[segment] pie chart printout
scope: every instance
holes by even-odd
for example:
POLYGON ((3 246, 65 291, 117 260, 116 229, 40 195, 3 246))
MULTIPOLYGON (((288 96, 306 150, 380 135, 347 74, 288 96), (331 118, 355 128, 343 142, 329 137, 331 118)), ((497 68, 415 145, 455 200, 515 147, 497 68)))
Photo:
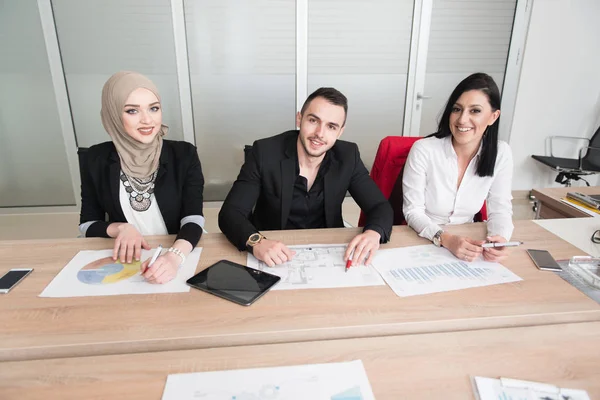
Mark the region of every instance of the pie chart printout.
POLYGON ((131 263, 122 263, 118 260, 116 261, 109 257, 105 257, 92 262, 86 265, 79 270, 77 274, 78 280, 86 284, 97 285, 112 284, 129 278, 134 276, 140 272, 141 261, 135 261, 131 263))

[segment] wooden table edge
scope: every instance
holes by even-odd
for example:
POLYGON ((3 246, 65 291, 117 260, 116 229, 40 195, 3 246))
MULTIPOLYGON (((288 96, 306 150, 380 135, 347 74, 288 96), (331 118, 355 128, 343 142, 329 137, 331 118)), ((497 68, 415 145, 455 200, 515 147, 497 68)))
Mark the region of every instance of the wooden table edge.
POLYGON ((153 352, 259 345, 305 342, 405 335, 507 328, 592 322, 600 321, 600 307, 599 310, 571 311, 543 314, 528 314, 517 316, 466 318, 452 320, 422 321, 359 326, 334 327, 283 331, 258 332, 215 336, 173 337, 166 339, 141 340, 120 342, 94 343, 91 351, 88 343, 84 343, 56 346, 0 349, 0 362, 50 359, 153 352), (311 335, 307 336, 308 331, 311 335))

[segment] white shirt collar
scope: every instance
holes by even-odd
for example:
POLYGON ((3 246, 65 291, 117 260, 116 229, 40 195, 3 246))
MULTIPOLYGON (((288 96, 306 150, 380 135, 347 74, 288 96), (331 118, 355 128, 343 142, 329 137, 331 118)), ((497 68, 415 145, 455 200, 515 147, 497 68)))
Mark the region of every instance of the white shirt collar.
MULTIPOLYGON (((452 135, 450 134, 442 139, 443 141, 444 152, 447 158, 457 158, 457 157, 456 153, 452 144, 452 135)), ((484 140, 481 140, 479 148, 475 156, 476 157, 480 157, 482 151, 483 141, 484 140)))

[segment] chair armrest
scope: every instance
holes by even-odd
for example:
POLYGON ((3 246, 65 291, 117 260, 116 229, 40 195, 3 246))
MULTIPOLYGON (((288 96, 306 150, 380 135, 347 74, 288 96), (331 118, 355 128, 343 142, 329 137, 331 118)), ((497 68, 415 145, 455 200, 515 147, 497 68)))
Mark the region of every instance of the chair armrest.
POLYGON ((550 154, 553 158, 554 157, 552 144, 554 139, 569 140, 586 140, 589 145, 590 139, 588 138, 581 137, 561 136, 551 136, 547 139, 550 139, 550 154))
POLYGON ((595 147, 585 146, 579 149, 579 169, 582 170, 583 168, 582 164, 584 155, 584 150, 596 151, 600 151, 600 147, 595 147))

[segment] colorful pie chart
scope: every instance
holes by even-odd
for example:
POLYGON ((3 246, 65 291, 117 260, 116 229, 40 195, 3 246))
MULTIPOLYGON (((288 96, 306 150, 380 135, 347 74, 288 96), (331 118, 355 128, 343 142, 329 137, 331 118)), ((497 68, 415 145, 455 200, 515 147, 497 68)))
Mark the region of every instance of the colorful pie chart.
POLYGON ((137 274, 140 270, 141 262, 136 260, 132 263, 122 263, 119 261, 114 261, 111 257, 107 257, 92 262, 83 267, 77 274, 77 277, 82 283, 95 285, 102 284, 112 284, 129 278, 137 274))

